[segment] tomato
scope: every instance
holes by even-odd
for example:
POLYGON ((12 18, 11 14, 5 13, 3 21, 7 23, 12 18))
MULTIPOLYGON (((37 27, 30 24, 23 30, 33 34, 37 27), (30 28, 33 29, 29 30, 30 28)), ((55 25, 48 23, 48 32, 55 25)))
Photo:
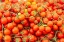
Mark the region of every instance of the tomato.
POLYGON ((50 27, 54 26, 53 25, 53 22, 52 21, 48 21, 47 25, 50 27))
POLYGON ((26 30, 22 30, 21 33, 23 36, 26 35, 28 35, 28 31, 26 30))
POLYGON ((54 2, 54 0, 48 0, 49 4, 53 4, 54 2))
POLYGON ((10 35, 11 33, 11 31, 7 29, 5 29, 4 32, 5 35, 10 35))
POLYGON ((18 20, 22 20, 21 21, 25 19, 25 17, 22 13, 18 18, 20 19, 18 20))
POLYGON ((47 14, 47 18, 50 20, 51 20, 53 16, 51 15, 53 14, 47 14))
POLYGON ((63 24, 61 20, 59 21, 57 21, 57 26, 62 26, 62 24, 63 24))
POLYGON ((36 31, 35 35, 37 36, 41 36, 42 35, 42 31, 41 33, 38 29, 38 31, 36 31))
POLYGON ((45 27, 45 30, 48 34, 51 30, 51 28, 49 27, 45 27))
POLYGON ((36 17, 36 19, 39 23, 40 21, 40 17, 36 17))
POLYGON ((34 25, 33 28, 34 31, 37 31, 39 29, 38 25, 34 25))
POLYGON ((58 16, 59 18, 58 14, 54 14, 53 17, 54 20, 58 20, 58 16))
POLYGON ((41 12, 40 15, 41 17, 45 17, 46 15, 46 13, 45 12, 41 12))
POLYGON ((17 26, 19 30, 22 30, 23 29, 23 25, 22 24, 18 24, 18 26, 17 26))
POLYGON ((7 17, 11 16, 10 12, 8 11, 6 12, 4 12, 4 16, 7 17))
POLYGON ((15 16, 14 22, 16 23, 20 23, 20 20, 16 17, 15 16))
POLYGON ((28 31, 32 34, 34 34, 35 33, 33 29, 31 29, 28 31))
POLYGON ((44 40, 41 41, 43 42, 49 42, 49 40, 48 39, 44 39, 44 40))
POLYGON ((54 36, 54 35, 49 33, 47 36, 48 39, 52 39, 54 36))
POLYGON ((0 24, 0 30, 2 30, 2 24, 0 24))
POLYGON ((30 14, 32 10, 31 8, 30 8, 27 9, 30 14))
POLYGON ((43 18, 43 22, 46 23, 48 23, 49 19, 48 21, 48 18, 43 18))
POLYGON ((14 27, 12 23, 8 23, 6 28, 10 30, 14 28, 14 27))
POLYGON ((58 32, 57 35, 58 38, 60 39, 64 37, 62 33, 60 32, 58 32))
POLYGON ((12 22, 12 18, 11 17, 7 17, 7 19, 8 23, 12 22))
POLYGON ((35 24, 34 23, 30 23, 30 27, 33 27, 35 24))
POLYGON ((1 12, 0 13, 0 18, 2 18, 2 16, 3 16, 1 12))
POLYGON ((64 38, 62 38, 61 37, 60 42, 64 42, 64 38))
POLYGON ((15 34, 19 33, 19 31, 18 27, 14 27, 12 30, 12 33, 15 34))
POLYGON ((54 31, 58 30, 58 26, 57 25, 53 25, 53 29, 54 31))
POLYGON ((29 18, 29 22, 34 22, 35 21, 35 17, 34 16, 30 16, 29 18))
POLYGON ((59 15, 62 15, 62 9, 58 9, 57 12, 59 15))
POLYGON ((4 41, 9 41, 10 42, 11 40, 11 36, 7 35, 4 36, 4 41))
POLYGON ((45 28, 44 26, 40 26, 39 29, 40 32, 43 32, 45 28))
POLYGON ((0 40, 3 39, 3 35, 0 31, 0 40))
POLYGON ((5 18, 1 18, 1 23, 3 24, 7 24, 8 20, 7 22, 7 18, 3 17, 5 18))

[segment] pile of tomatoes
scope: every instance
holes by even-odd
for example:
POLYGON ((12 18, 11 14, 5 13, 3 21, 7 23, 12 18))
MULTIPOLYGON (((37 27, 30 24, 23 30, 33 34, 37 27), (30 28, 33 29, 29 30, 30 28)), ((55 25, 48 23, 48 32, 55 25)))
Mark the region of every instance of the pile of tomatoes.
POLYGON ((33 0, 29 0, 27 1, 22 1, 16 2, 18 1, 14 2, 16 1, 12 2, 14 3, 10 2, 6 3, 4 2, 0 2, 0 42, 64 42, 64 0, 37 0, 39 1, 33 0))

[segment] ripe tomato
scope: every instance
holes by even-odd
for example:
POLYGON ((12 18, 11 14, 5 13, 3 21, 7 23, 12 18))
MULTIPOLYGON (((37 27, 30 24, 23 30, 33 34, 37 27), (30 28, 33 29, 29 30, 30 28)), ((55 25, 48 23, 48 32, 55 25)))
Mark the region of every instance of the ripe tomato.
POLYGON ((61 37, 60 42, 64 42, 64 38, 62 38, 61 37))
POLYGON ((34 34, 35 33, 33 29, 31 29, 28 31, 32 34, 34 34))
POLYGON ((4 12, 4 16, 7 17, 11 16, 10 12, 8 11, 6 12, 4 12))
POLYGON ((45 40, 42 40, 42 42, 51 42, 47 39, 43 39, 45 40))
POLYGON ((4 36, 4 41, 9 41, 10 42, 11 40, 11 36, 7 35, 4 36))
POLYGON ((50 27, 54 26, 53 25, 53 22, 52 21, 48 21, 47 25, 50 27))
POLYGON ((58 32, 57 35, 58 38, 60 39, 64 37, 62 33, 60 32, 58 32))
POLYGON ((59 21, 57 21, 57 26, 62 26, 62 24, 63 24, 61 20, 59 21))
POLYGON ((12 22, 12 18, 11 17, 7 17, 7 19, 8 23, 12 22))
POLYGON ((53 16, 51 15, 53 14, 47 14, 47 18, 50 20, 51 20, 53 16))
POLYGON ((5 18, 1 18, 1 23, 3 24, 7 24, 8 20, 7 22, 7 18, 3 17, 5 18))
POLYGON ((39 23, 40 21, 40 17, 36 17, 36 19, 39 23))
POLYGON ((58 20, 58 16, 59 18, 58 14, 54 14, 53 17, 54 20, 58 20))
POLYGON ((51 30, 51 28, 47 26, 46 28, 45 26, 45 30, 48 34, 51 30))
POLYGON ((38 31, 36 31, 35 35, 37 36, 41 36, 42 35, 42 31, 41 33, 38 29, 38 31))
POLYGON ((18 24, 18 26, 17 26, 19 30, 22 30, 23 29, 23 25, 22 24, 18 24))
POLYGON ((37 31, 39 29, 38 25, 34 25, 33 28, 34 31, 37 31))
POLYGON ((11 31, 7 29, 5 29, 4 32, 5 35, 10 35, 11 33, 11 31))
POLYGON ((14 28, 13 23, 8 23, 6 28, 10 30, 14 28))
POLYGON ((30 23, 30 27, 33 27, 35 24, 34 23, 30 23))
POLYGON ((46 15, 46 13, 45 12, 41 12, 40 15, 41 17, 45 17, 46 15))
POLYGON ((14 20, 15 23, 19 23, 20 21, 16 16, 14 20))
POLYGON ((34 16, 30 16, 29 18, 29 22, 34 22, 35 21, 35 17, 34 16))
POLYGON ((27 9, 30 14, 32 10, 31 8, 30 8, 27 9))
POLYGON ((25 19, 25 17, 22 13, 18 18, 20 19, 18 20, 22 20, 21 21, 25 19))
POLYGON ((2 18, 2 16, 3 16, 1 12, 0 13, 0 18, 2 18))
POLYGON ((28 31, 26 30, 22 30, 21 33, 23 36, 26 35, 28 35, 28 31))
POLYGON ((40 32, 43 32, 45 28, 44 26, 40 26, 39 29, 40 32))
POLYGON ((58 9, 57 12, 59 15, 62 15, 62 9, 58 9))
POLYGON ((53 29, 54 31, 58 30, 58 26, 57 25, 53 25, 53 29))
POLYGON ((19 33, 19 31, 18 27, 14 27, 12 30, 12 33, 15 34, 19 33))
POLYGON ((48 21, 48 18, 43 18, 43 22, 46 23, 48 23, 49 19, 48 21))

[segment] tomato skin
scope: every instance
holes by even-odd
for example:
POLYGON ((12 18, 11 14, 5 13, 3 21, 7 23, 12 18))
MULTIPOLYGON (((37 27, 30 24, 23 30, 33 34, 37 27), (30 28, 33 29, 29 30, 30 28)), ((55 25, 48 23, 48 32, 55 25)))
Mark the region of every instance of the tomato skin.
POLYGON ((40 26, 39 29, 40 32, 43 32, 45 28, 44 26, 40 26))
POLYGON ((57 26, 59 26, 59 27, 63 25, 61 24, 63 24, 61 20, 59 21, 57 21, 57 26))
POLYGON ((2 30, 2 24, 0 24, 0 30, 2 30))
POLYGON ((3 37, 3 35, 0 31, 0 41, 3 37))
POLYGON ((21 30, 23 29, 23 25, 22 24, 18 24, 18 29, 21 30))
POLYGON ((3 24, 7 24, 8 20, 7 22, 7 18, 3 17, 5 18, 1 18, 1 23, 3 24))
POLYGON ((35 17, 34 16, 30 16, 29 18, 29 22, 34 22, 35 21, 35 17))
POLYGON ((31 34, 34 34, 35 33, 33 29, 31 29, 29 30, 31 34))
POLYGON ((49 27, 45 27, 45 30, 48 34, 51 30, 51 28, 49 27))
POLYGON ((45 24, 49 21, 48 18, 43 18, 43 21, 45 24))
POLYGON ((53 22, 52 21, 48 21, 47 25, 50 27, 54 26, 53 25, 53 22))
POLYGON ((36 17, 36 19, 39 23, 40 21, 40 17, 36 17))
POLYGON ((58 16, 59 18, 58 14, 54 14, 53 17, 54 20, 58 20, 58 16))
POLYGON ((41 41, 43 42, 49 42, 49 40, 48 39, 44 39, 44 40, 41 41))
POLYGON ((15 34, 19 33, 19 31, 18 27, 14 27, 12 30, 12 33, 15 34))
POLYGON ((58 26, 57 25, 53 25, 53 29, 54 31, 58 30, 58 26))
POLYGON ((60 39, 64 37, 64 35, 60 32, 58 32, 57 35, 58 38, 60 39))
POLYGON ((12 18, 11 17, 7 17, 7 19, 8 23, 12 22, 12 18))
POLYGON ((61 37, 60 42, 64 42, 64 38, 62 38, 61 37))
POLYGON ((33 27, 35 24, 34 23, 30 23, 30 27, 33 27))
POLYGON ((35 35, 37 36, 41 36, 42 35, 42 31, 41 33, 38 29, 38 31, 36 31, 35 35))
POLYGON ((45 12, 41 12, 40 15, 41 17, 45 17, 46 15, 46 13, 45 12))
POLYGON ((40 28, 36 25, 34 25, 33 28, 34 31, 36 31, 40 28))
POLYGON ((51 20, 53 16, 51 15, 53 14, 47 14, 47 18, 50 20, 51 20))
POLYGON ((15 23, 19 23, 20 21, 16 16, 14 20, 15 23))
POLYGON ((6 28, 10 30, 14 28, 14 27, 12 23, 8 23, 6 28))
POLYGON ((11 33, 11 31, 7 29, 5 29, 4 32, 5 35, 10 35, 11 33))
POLYGON ((31 8, 30 8, 27 9, 30 14, 32 10, 31 8))

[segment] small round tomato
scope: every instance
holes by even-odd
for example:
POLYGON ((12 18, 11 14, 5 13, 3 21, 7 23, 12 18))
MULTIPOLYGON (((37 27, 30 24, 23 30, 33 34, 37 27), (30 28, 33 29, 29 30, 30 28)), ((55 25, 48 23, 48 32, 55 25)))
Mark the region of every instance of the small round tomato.
POLYGON ((5 35, 10 35, 11 33, 11 31, 7 29, 5 29, 4 32, 5 35))
POLYGON ((5 12, 4 11, 4 16, 7 17, 11 16, 9 11, 5 12))
POLYGON ((37 36, 41 36, 42 35, 42 31, 41 33, 38 29, 38 31, 36 31, 35 35, 37 36))
POLYGON ((39 29, 40 32, 43 32, 45 28, 44 26, 40 26, 39 29))
POLYGON ((59 18, 58 14, 54 14, 53 17, 54 20, 58 20, 58 16, 59 18))
POLYGON ((30 16, 29 18, 29 22, 34 22, 35 21, 35 17, 34 16, 30 16))
POLYGON ((62 33, 60 32, 58 32, 57 35, 58 38, 60 39, 64 37, 62 33))
POLYGON ((46 13, 45 12, 41 12, 40 15, 41 17, 45 17, 46 15, 46 13))
POLYGON ((3 37, 3 35, 0 31, 0 41, 3 37))
POLYGON ((10 30, 14 28, 14 27, 12 23, 8 23, 6 28, 10 30))
POLYGON ((7 24, 8 20, 7 22, 7 18, 3 17, 5 18, 1 18, 1 23, 3 24, 7 24))
POLYGON ((57 26, 62 26, 62 24, 63 24, 61 20, 59 21, 57 21, 57 26))
POLYGON ((16 16, 14 20, 15 23, 19 23, 20 21, 16 16))
POLYGON ((62 38, 61 37, 60 42, 64 42, 64 38, 62 38))
POLYGON ((34 23, 30 23, 30 27, 33 27, 35 24, 34 23))
POLYGON ((35 30, 31 29, 28 31, 32 34, 34 34, 34 31, 35 30))
POLYGON ((57 25, 53 25, 53 29, 54 31, 58 30, 58 26, 57 25))
POLYGON ((39 29, 38 25, 34 25, 33 28, 34 31, 37 31, 39 29))
POLYGON ((40 17, 36 17, 36 19, 39 23, 40 21, 40 17))
POLYGON ((11 36, 7 35, 4 36, 4 41, 9 41, 10 42, 11 40, 11 36))
POLYGON ((20 19, 18 20, 22 20, 21 21, 25 19, 25 17, 22 13, 18 18, 20 19))
POLYGON ((23 35, 28 35, 28 30, 22 30, 21 33, 23 35))
POLYGON ((46 28, 45 26, 45 30, 48 34, 51 30, 51 28, 47 26, 46 28))
POLYGON ((11 17, 7 17, 7 19, 8 23, 12 22, 12 18, 11 17))
POLYGON ((43 39, 45 40, 42 40, 42 42, 51 42, 47 39, 43 39))
POLYGON ((53 16, 51 15, 53 14, 47 14, 47 18, 50 20, 51 20, 53 16))
POLYGON ((59 15, 62 15, 62 9, 58 9, 57 12, 59 15))
POLYGON ((27 9, 30 14, 32 10, 31 8, 30 8, 27 9))
POLYGON ((46 23, 48 23, 49 19, 48 21, 48 18, 43 18, 43 22, 46 23))
POLYGON ((18 24, 18 26, 17 26, 19 30, 22 30, 23 29, 23 25, 22 24, 18 24))
POLYGON ((50 27, 54 26, 53 25, 53 22, 52 21, 48 21, 47 25, 50 27))

